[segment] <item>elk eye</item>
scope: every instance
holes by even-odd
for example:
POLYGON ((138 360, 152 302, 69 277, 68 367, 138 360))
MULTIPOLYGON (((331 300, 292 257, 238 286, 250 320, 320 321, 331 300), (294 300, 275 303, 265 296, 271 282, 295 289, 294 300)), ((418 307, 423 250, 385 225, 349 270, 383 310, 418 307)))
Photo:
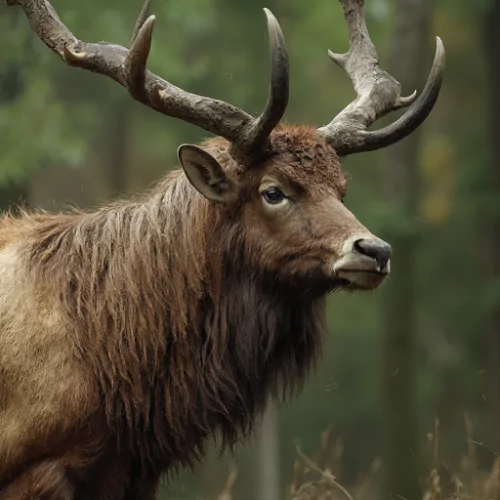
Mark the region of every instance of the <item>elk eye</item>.
POLYGON ((270 188, 263 192, 263 196, 267 203, 275 205, 280 203, 286 198, 284 194, 277 188, 272 187, 274 188, 270 188))

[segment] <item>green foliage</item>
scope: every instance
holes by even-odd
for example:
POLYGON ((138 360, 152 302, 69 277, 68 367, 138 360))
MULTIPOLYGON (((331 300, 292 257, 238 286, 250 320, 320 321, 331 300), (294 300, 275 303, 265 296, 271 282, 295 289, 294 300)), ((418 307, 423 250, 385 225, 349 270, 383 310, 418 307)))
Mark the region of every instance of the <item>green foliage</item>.
POLYGON ((0 110, 0 149, 3 153, 0 157, 0 185, 8 181, 20 183, 30 176, 32 171, 45 163, 63 163, 69 167, 79 167, 82 163, 86 146, 85 142, 70 129, 67 124, 72 121, 72 110, 63 103, 54 98, 50 82, 40 74, 40 69, 34 69, 30 74, 30 79, 26 84, 22 96, 4 106, 0 110))

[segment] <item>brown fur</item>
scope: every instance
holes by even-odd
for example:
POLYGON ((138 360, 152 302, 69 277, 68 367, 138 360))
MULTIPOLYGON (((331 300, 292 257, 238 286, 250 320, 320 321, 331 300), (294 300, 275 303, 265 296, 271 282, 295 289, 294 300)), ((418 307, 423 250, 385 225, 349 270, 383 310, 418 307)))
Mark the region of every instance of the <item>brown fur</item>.
MULTIPOLYGON (((251 170, 236 164, 228 152, 228 143, 220 138, 208 141, 204 146, 241 185, 238 206, 227 207, 210 202, 195 191, 181 171, 174 171, 142 200, 120 202, 93 212, 66 214, 25 213, 17 217, 5 216, 0 223, 0 389, 0 442, 0 500, 19 482, 27 489, 75 488, 75 498, 116 499, 153 498, 160 473, 191 465, 202 456, 206 439, 220 434, 225 446, 248 434, 271 392, 279 398, 300 386, 320 352, 324 332, 324 294, 338 284, 318 269, 318 263, 339 251, 346 238, 357 232, 369 234, 339 201, 346 185, 336 153, 309 127, 280 126, 272 135, 272 152, 251 170), (301 213, 275 219, 263 214, 256 188, 265 172, 280 176, 301 199, 301 213), (57 464, 44 469, 43 457, 51 457, 57 464)), ((60 493, 49 498, 74 498, 60 493)))
POLYGON ((0 500, 71 500, 74 495, 74 488, 67 477, 64 467, 56 462, 46 461, 31 467, 27 470, 15 481, 0 493, 0 500))

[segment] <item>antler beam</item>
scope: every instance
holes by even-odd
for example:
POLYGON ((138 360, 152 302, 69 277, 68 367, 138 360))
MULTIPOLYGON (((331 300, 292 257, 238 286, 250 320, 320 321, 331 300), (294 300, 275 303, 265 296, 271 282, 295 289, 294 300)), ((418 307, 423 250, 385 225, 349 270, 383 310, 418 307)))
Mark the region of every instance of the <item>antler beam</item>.
POLYGON ((131 41, 131 49, 109 43, 89 43, 78 40, 61 21, 56 12, 47 0, 5 0, 8 6, 19 5, 27 16, 32 28, 40 39, 69 65, 86 69, 110 77, 128 90, 134 99, 163 114, 183 120, 227 139, 232 142, 238 153, 252 158, 259 155, 266 145, 269 135, 284 114, 288 102, 289 90, 288 60, 284 38, 277 20, 269 10, 265 9, 269 33, 271 60, 271 81, 269 97, 263 114, 258 118, 254 118, 242 110, 225 102, 189 93, 175 86, 149 71, 146 67, 151 45, 155 16, 147 16, 151 0, 147 0, 136 23, 131 41))
POLYGON ((364 16, 364 0, 340 0, 348 26, 349 50, 346 54, 335 54, 329 50, 329 57, 346 72, 352 82, 358 97, 342 111, 327 125, 317 130, 340 156, 383 148, 397 142, 410 134, 427 118, 437 99, 442 83, 445 64, 445 53, 442 41, 438 37, 434 63, 425 87, 418 99, 416 90, 411 96, 401 97, 401 85, 390 75, 379 67, 377 54, 369 35, 364 16), (390 112, 411 105, 403 116, 390 125, 378 131, 367 131, 370 125, 390 112))

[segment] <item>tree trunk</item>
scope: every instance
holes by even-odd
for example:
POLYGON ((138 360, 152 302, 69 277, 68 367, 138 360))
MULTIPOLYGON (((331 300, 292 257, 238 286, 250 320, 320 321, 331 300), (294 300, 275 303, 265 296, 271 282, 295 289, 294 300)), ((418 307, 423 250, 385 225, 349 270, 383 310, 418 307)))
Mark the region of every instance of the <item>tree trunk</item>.
POLYGON ((256 442, 255 448, 256 466, 257 475, 256 480, 256 490, 255 498, 270 500, 277 500, 282 497, 280 493, 279 454, 278 425, 278 410, 274 404, 270 402, 266 411, 263 416, 256 442))
POLYGON ((207 444, 203 460, 198 465, 195 475, 200 478, 201 500, 217 500, 222 492, 232 470, 232 458, 228 452, 225 452, 221 455, 215 443, 210 440, 207 444))
MULTIPOLYGON (((18 98, 23 89, 24 83, 22 80, 22 72, 20 66, 14 63, 12 63, 0 71, 0 105, 13 101, 18 98)), ((12 206, 21 205, 26 206, 27 201, 26 182, 14 183, 8 182, 0 187, 0 215, 3 210, 7 210, 12 206)), ((8 12, 8 15, 14 20, 16 15, 20 15, 12 9, 12 13, 8 12)))
MULTIPOLYGON (((490 160, 485 183, 494 203, 494 209, 485 214, 481 214, 481 225, 486 229, 486 240, 485 244, 487 275, 497 290, 500 282, 500 210, 498 206, 498 199, 500 191, 500 45, 500 0, 495 0, 486 16, 485 23, 487 69, 489 90, 488 123, 487 129, 490 135, 490 160)), ((489 404, 491 448, 500 453, 500 307, 497 291, 496 294, 497 300, 487 319, 486 330, 489 357, 488 382, 488 400, 489 404)))
MULTIPOLYGON (((411 227, 409 231, 387 231, 386 237, 395 250, 392 262, 392 278, 384 293, 384 321, 385 329, 383 366, 385 429, 385 450, 386 498, 415 500, 421 498, 418 475, 419 462, 417 413, 415 406, 415 287, 414 282, 418 240, 419 236, 416 221, 419 177, 417 160, 420 141, 418 131, 388 150, 388 180, 389 198, 406 222, 405 227, 411 227)), ((397 4, 396 23, 392 54, 389 70, 401 83, 404 96, 411 93, 415 88, 422 88, 422 81, 428 73, 427 57, 429 46, 426 35, 429 22, 429 0, 399 0, 397 4)))
POLYGON ((108 111, 108 116, 109 124, 104 131, 105 138, 104 149, 104 156, 107 164, 106 168, 108 176, 111 195, 115 197, 124 195, 127 188, 127 169, 128 143, 130 139, 129 128, 129 121, 131 118, 128 105, 124 102, 118 101, 112 105, 108 111))

